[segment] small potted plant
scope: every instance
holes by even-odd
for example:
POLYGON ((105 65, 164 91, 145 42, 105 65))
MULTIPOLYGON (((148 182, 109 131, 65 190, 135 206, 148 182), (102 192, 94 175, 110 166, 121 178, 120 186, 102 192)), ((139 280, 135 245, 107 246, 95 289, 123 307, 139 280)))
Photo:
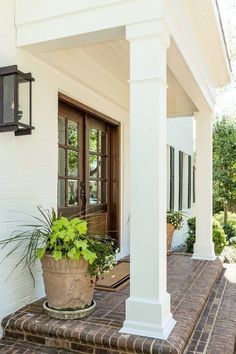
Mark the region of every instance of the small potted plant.
POLYGON ((24 262, 24 266, 30 269, 36 260, 40 259, 42 264, 44 284, 47 300, 44 304, 45 311, 52 317, 68 319, 79 318, 89 315, 94 309, 96 304, 93 298, 96 278, 113 267, 116 263, 116 256, 117 250, 112 239, 108 236, 92 236, 88 234, 87 223, 85 219, 81 218, 76 218, 70 219, 63 217, 57 217, 53 210, 52 213, 46 212, 39 208, 42 218, 37 218, 37 224, 31 225, 29 229, 0 242, 4 247, 12 243, 13 247, 6 257, 16 250, 22 243, 26 245, 23 256, 19 263, 24 262))
POLYGON ((172 252, 172 245, 173 235, 175 230, 179 230, 182 228, 183 224, 183 215, 181 212, 173 211, 168 211, 167 214, 167 255, 170 255, 172 252))

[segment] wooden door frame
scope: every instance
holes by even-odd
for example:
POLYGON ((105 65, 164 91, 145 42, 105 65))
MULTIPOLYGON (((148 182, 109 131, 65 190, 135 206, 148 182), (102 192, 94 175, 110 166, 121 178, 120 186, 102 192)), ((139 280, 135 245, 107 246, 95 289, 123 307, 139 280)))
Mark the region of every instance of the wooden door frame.
MULTIPOLYGON (((120 233, 121 229, 120 210, 121 195, 120 186, 121 165, 120 160, 120 144, 121 134, 120 123, 112 118, 82 103, 64 94, 59 92, 58 95, 58 105, 59 107, 59 102, 63 102, 71 106, 79 109, 85 112, 85 115, 88 114, 93 116, 97 119, 104 122, 110 126, 111 138, 110 146, 111 152, 110 180, 109 201, 109 225, 112 230, 118 230, 115 238, 120 246, 120 233)), ((85 123, 86 125, 86 118, 85 123)))

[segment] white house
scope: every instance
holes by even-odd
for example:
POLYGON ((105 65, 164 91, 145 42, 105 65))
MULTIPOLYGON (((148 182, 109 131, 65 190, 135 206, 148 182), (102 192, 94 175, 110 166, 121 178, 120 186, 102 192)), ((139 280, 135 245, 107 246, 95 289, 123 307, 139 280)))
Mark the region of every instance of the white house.
MULTIPOLYGON (((158 0, 50 0, 0 0, 0 69, 0 98, 0 239, 7 237, 23 223, 27 223, 30 214, 34 214, 38 205, 48 208, 54 207, 66 215, 72 215, 86 209, 101 213, 96 223, 89 225, 98 231, 113 230, 113 235, 120 243, 120 257, 131 255, 131 273, 130 296, 126 303, 126 318, 122 331, 157 338, 167 338, 175 324, 170 309, 170 297, 166 289, 166 210, 170 201, 169 176, 170 149, 166 149, 167 145, 175 148, 174 208, 179 209, 179 185, 182 189, 181 210, 190 209, 193 198, 188 192, 188 164, 194 162, 187 157, 193 155, 193 119, 183 117, 194 117, 196 125, 196 200, 197 238, 193 258, 215 260, 215 255, 211 237, 212 185, 211 129, 217 87, 223 86, 230 78, 229 64, 215 1, 211 0, 158 0), (30 93, 26 87, 31 75, 22 75, 18 85, 19 102, 13 102, 14 65, 23 73, 32 73, 32 107, 28 106, 30 93), (21 135, 25 125, 17 126, 18 122, 27 123, 32 110, 32 127, 23 132, 32 134, 21 135), (183 165, 183 174, 179 182, 179 150, 183 165)), ((12 256, 0 268, 0 317, 43 295, 43 288, 39 269, 35 269, 37 283, 34 289, 28 274, 15 271, 9 281, 5 281, 16 260, 12 256)), ((175 236, 174 246, 184 241, 184 236, 175 236)))

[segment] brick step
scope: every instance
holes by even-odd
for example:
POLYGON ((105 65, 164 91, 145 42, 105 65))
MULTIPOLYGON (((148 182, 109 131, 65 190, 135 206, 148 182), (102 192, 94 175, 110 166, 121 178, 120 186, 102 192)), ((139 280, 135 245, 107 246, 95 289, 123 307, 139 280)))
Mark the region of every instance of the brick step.
POLYGON ((50 348, 42 347, 41 345, 23 341, 14 339, 12 339, 4 338, 0 340, 0 353, 3 354, 55 354, 71 354, 72 352, 67 350, 61 349, 50 348))
POLYGON ((213 288, 189 342, 184 354, 198 354, 202 353, 211 354, 236 354, 236 308, 235 304, 236 300, 236 264, 224 264, 224 268, 217 280, 213 288))
POLYGON ((73 352, 97 354, 117 354, 132 353, 153 354, 162 353, 181 354, 186 347, 211 291, 222 269, 222 265, 219 261, 213 262, 193 260, 188 256, 172 255, 169 260, 169 290, 172 296, 172 313, 177 323, 167 341, 139 336, 119 333, 125 317, 125 301, 129 295, 129 289, 125 288, 115 293, 104 291, 95 291, 95 300, 97 304, 97 308, 93 314, 86 318, 79 320, 60 320, 50 319, 45 313, 42 306, 42 299, 19 310, 12 315, 5 318, 2 323, 5 337, 22 341, 30 342, 44 347, 58 348, 73 352))
MULTIPOLYGON (((10 340, 11 347, 15 345, 18 350, 18 346, 22 347, 23 343, 29 344, 32 351, 33 347, 36 353, 56 353, 107 354, 123 354, 130 353, 127 349, 126 353, 121 350, 114 350, 108 349, 110 337, 122 326, 122 322, 117 319, 112 321, 111 320, 101 319, 86 318, 84 322, 80 320, 58 320, 52 319, 45 314, 42 305, 45 299, 41 299, 21 309, 15 313, 3 319, 2 324, 4 331, 4 337, 1 341, 10 340), (104 330, 99 332, 100 336, 104 340, 99 345, 92 342, 95 330, 99 329, 104 330), (111 323, 108 328, 107 323, 111 323)), ((95 300, 98 301, 98 298, 103 297, 107 292, 102 291, 95 293, 95 300)), ((113 297, 113 293, 108 293, 109 296, 113 297)), ((25 353, 20 350, 19 353, 25 353)), ((16 353, 14 351, 8 353, 16 353)))

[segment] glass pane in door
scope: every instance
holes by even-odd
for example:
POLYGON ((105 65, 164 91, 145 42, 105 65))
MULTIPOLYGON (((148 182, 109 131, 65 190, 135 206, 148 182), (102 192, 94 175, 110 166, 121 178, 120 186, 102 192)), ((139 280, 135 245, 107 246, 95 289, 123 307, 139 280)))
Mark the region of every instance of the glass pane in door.
POLYGON ((75 148, 78 146, 78 127, 76 122, 69 120, 68 121, 68 145, 75 148))
POLYGON ((98 182, 96 181, 90 181, 89 187, 90 191, 90 197, 89 195, 90 205, 96 205, 98 202, 97 194, 98 190, 98 182))
POLYGON ((68 180, 68 184, 67 186, 68 190, 67 195, 67 202, 68 206, 73 206, 77 205, 78 201, 78 182, 75 180, 68 180))
POLYGON ((93 129, 89 129, 89 150, 93 152, 97 152, 98 144, 98 133, 97 129, 91 128, 93 129))
POLYGON ((77 177, 78 173, 78 155, 77 151, 70 150, 66 150, 68 151, 68 176, 73 177, 77 177))
POLYGON ((101 130, 93 128, 90 128, 89 131, 89 195, 90 193, 89 201, 90 205, 101 204, 106 203, 106 199, 107 190, 106 186, 107 170, 107 164, 108 156, 106 155, 107 143, 107 133, 101 130))

